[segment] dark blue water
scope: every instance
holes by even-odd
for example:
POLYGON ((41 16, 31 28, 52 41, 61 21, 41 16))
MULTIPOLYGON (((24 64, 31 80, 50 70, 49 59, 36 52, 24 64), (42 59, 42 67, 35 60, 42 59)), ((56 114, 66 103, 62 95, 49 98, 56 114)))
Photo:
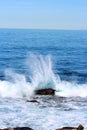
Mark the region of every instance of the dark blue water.
POLYGON ((4 77, 4 73, 5 69, 10 68, 12 68, 18 72, 22 73, 27 75, 27 68, 25 65, 25 61, 28 54, 30 52, 37 54, 45 55, 49 54, 52 56, 53 70, 56 73, 54 74, 59 74, 60 78, 64 80, 73 81, 75 80, 77 82, 83 83, 87 82, 87 31, 83 31, 55 30, 39 30, 11 29, 0 29, 0 79, 2 80, 4 77))

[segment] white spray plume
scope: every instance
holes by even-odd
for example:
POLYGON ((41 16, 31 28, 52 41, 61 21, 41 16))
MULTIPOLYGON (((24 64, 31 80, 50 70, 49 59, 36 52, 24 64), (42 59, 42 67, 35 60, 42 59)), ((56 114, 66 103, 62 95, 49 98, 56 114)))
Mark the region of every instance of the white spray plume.
POLYGON ((33 93, 33 89, 31 87, 30 83, 26 81, 26 79, 24 75, 20 74, 17 73, 10 69, 7 69, 5 72, 6 77, 10 80, 6 81, 0 81, 0 96, 5 97, 14 97, 12 98, 21 97, 30 97, 33 93))
POLYGON ((57 80, 55 74, 53 73, 52 66, 51 56, 49 55, 45 56, 39 55, 37 55, 30 53, 28 57, 27 64, 27 65, 29 69, 29 74, 30 72, 29 77, 31 80, 32 84, 35 89, 51 88, 56 89, 57 81, 60 80, 60 79, 57 80))

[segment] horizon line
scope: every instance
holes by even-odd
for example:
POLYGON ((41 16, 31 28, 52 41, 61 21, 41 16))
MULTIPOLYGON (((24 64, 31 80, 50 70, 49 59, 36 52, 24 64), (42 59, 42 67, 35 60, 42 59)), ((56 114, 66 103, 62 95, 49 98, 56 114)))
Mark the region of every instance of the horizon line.
POLYGON ((19 28, 11 27, 0 27, 0 29, 15 29, 13 30, 17 29, 22 30, 22 29, 27 30, 64 30, 69 31, 67 30, 76 31, 74 30, 79 31, 87 31, 87 29, 64 29, 60 28, 62 29, 54 28, 28 28, 20 27, 22 28, 18 27, 19 28))

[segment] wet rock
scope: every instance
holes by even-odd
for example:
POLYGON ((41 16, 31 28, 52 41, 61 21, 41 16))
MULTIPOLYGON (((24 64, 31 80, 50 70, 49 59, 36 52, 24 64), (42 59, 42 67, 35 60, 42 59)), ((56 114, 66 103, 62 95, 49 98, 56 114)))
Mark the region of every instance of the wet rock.
POLYGON ((34 130, 32 128, 26 127, 16 127, 18 128, 14 128, 14 130, 34 130))
POLYGON ((84 127, 81 125, 80 124, 77 128, 75 127, 65 127, 57 129, 55 130, 84 130, 84 127))
POLYGON ((34 129, 27 127, 17 127, 15 128, 10 128, 0 129, 1 130, 34 130, 34 129))
POLYGON ((29 99, 31 100, 27 100, 27 102, 39 103, 40 102, 35 99, 29 99))
POLYGON ((48 89, 44 89, 36 90, 35 93, 37 95, 54 95, 55 94, 55 90, 50 88, 48 89))
POLYGON ((84 127, 81 125, 79 125, 77 129, 78 130, 84 130, 84 127))

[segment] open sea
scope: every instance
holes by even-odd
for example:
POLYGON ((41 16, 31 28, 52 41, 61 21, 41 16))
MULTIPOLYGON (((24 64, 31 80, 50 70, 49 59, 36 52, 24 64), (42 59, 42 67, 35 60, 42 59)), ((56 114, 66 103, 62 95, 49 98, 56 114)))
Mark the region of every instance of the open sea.
POLYGON ((32 128, 35 130, 54 130, 60 127, 69 126, 77 126, 81 123, 87 130, 87 31, 73 30, 49 30, 15 29, 0 29, 0 128, 14 127, 18 127, 27 126, 32 128), (38 96, 34 94, 34 90, 43 89, 45 88, 51 88, 55 89, 55 96, 38 96), (26 101, 34 98, 40 103, 27 102, 26 101))

